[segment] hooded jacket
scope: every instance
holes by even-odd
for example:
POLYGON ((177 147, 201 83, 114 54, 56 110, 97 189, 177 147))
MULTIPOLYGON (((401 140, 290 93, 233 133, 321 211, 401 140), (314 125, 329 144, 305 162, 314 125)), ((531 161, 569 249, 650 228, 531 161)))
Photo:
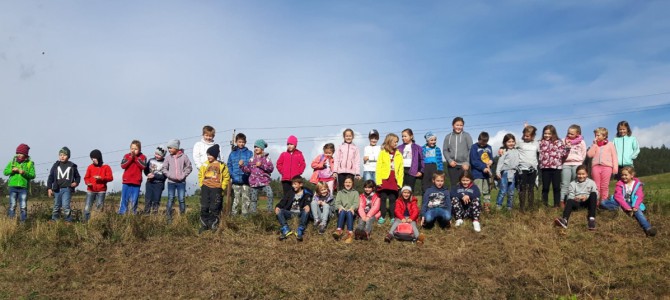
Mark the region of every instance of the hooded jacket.
POLYGON ((580 135, 579 138, 574 140, 564 139, 564 145, 570 145, 569 150, 565 152, 563 163, 565 165, 577 166, 583 164, 586 157, 587 149, 586 145, 582 137, 580 135))
MULTIPOLYGON (((280 201, 275 207, 278 208, 290 211, 295 197, 295 193, 292 189, 291 192, 285 194, 280 201)), ((302 196, 299 201, 299 206, 301 210, 310 205, 310 201, 312 200, 313 194, 311 190, 303 188, 303 192, 302 196)))
POLYGON ((452 161, 456 161, 457 165, 469 165, 470 148, 474 142, 468 132, 463 131, 460 133, 456 133, 452 131, 445 138, 442 149, 446 160, 448 164, 452 161))
MULTIPOLYGON (((487 168, 486 161, 492 161, 493 157, 493 152, 491 146, 487 144, 485 147, 481 147, 478 143, 472 145, 470 152, 470 158, 471 170, 472 174, 475 179, 479 179, 490 178, 491 174, 490 173, 486 174, 483 173, 483 170, 487 168)), ((492 168, 489 169, 492 170, 492 168)))
POLYGON ((274 170, 274 165, 269 157, 269 153, 264 153, 261 155, 253 155, 247 163, 243 165, 242 170, 249 175, 249 183, 250 187, 261 187, 269 185, 271 181, 271 175, 274 170), (256 166, 258 162, 261 166, 256 166))
POLYGON ((145 155, 141 153, 134 157, 128 153, 124 155, 124 156, 121 162, 121 168, 125 170, 122 176, 122 183, 124 184, 141 185, 142 181, 142 174, 147 164, 147 159, 145 155))
MULTIPOLYGON (((210 165, 210 161, 206 161, 200 168, 198 172, 198 186, 201 187, 203 186, 203 181, 210 178, 206 178, 204 177, 215 176, 211 178, 219 177, 217 181, 220 181, 220 187, 223 191, 227 188, 230 182, 230 176, 226 164, 222 162, 219 162, 218 174, 207 174, 210 165)), ((213 171, 216 172, 216 170, 213 171)))
POLYGON ((192 166, 190 161, 188 157, 184 154, 182 148, 174 155, 168 154, 165 159, 161 170, 163 174, 168 178, 168 182, 176 183, 180 183, 185 182, 186 178, 192 171, 192 166))
POLYGON ((459 200, 457 201, 462 201, 463 197, 466 195, 468 195, 471 201, 479 198, 481 194, 479 189, 475 184, 471 182, 466 188, 459 183, 451 189, 450 194, 451 198, 453 199, 455 198, 459 200))
POLYGON ((28 188, 30 180, 35 179, 35 169, 33 161, 28 157, 21 163, 18 162, 16 156, 7 164, 7 165, 4 171, 4 175, 9 177, 8 183, 8 187, 28 188), (15 167, 25 172, 23 174, 13 173, 12 170, 15 167))
POLYGON ((228 167, 233 184, 238 185, 249 185, 249 173, 245 173, 242 168, 239 164, 239 160, 243 162, 243 165, 249 162, 253 155, 252 151, 245 147, 243 148, 236 147, 230 154, 228 158, 228 167))
POLYGON ((78 171, 77 165, 70 161, 62 163, 61 161, 56 161, 52 167, 50 171, 49 176, 47 182, 47 189, 62 188, 69 188, 72 192, 75 189, 70 185, 73 183, 79 184, 81 180, 80 174, 78 171))
POLYGON ((87 169, 85 174, 84 181, 87 186, 87 191, 97 193, 102 192, 106 192, 107 188, 107 183, 113 181, 113 174, 110 166, 103 163, 100 167, 93 164, 90 164, 87 169), (97 176, 101 177, 98 179, 94 178, 97 176))
POLYGON ((281 181, 290 181, 294 177, 302 174, 306 166, 304 157, 301 151, 295 149, 291 152, 283 152, 280 156, 278 160, 276 165, 277 169, 281 175, 281 181))
POLYGON ((627 202, 625 198, 625 184, 623 181, 619 180, 616 184, 614 196, 615 201, 625 210, 628 211, 634 208, 644 211, 646 208, 643 202, 644 200, 643 184, 639 180, 638 178, 633 178, 633 182, 634 182, 632 190, 631 201, 627 202))
POLYGON ((364 192, 359 195, 359 201, 358 212, 359 216, 374 217, 378 220, 381 216, 381 212, 380 209, 381 205, 381 201, 378 195, 374 191, 371 196, 371 202, 369 211, 367 213, 365 212, 367 201, 367 197, 364 192))
MULTIPOLYGON (((207 142, 203 139, 199 140, 201 141, 196 142, 193 148, 193 163, 198 170, 204 163, 208 161, 207 155, 207 151, 211 146, 215 145, 215 141, 209 142, 207 142)), ((219 159, 219 157, 216 158, 219 159)))
POLYGON ((321 181, 331 181, 335 179, 332 176, 334 172, 332 168, 334 165, 334 158, 325 156, 324 154, 319 154, 321 155, 317 155, 311 163, 311 166, 314 170, 310 179, 310 183, 311 182, 315 184, 321 181), (323 177, 323 176, 331 175, 328 177, 323 177))

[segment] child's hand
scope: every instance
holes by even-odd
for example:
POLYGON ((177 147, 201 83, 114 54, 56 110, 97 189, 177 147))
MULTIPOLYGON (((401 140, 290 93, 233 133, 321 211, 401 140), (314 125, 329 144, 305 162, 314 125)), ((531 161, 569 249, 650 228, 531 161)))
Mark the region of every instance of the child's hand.
POLYGON ((154 173, 149 173, 147 176, 148 179, 153 179, 154 177, 154 173))
POLYGON ((451 166, 452 168, 457 166, 457 165, 456 161, 451 161, 449 164, 450 168, 451 166))
POLYGON ((417 172, 416 177, 422 177, 423 173, 421 172, 417 172))
POLYGON ((362 157, 364 158, 364 162, 367 162, 369 159, 369 157, 367 156, 362 157))
POLYGON ((320 200, 318 200, 317 203, 320 207, 321 206, 324 204, 324 201, 320 200))
POLYGON ((424 224, 425 218, 423 217, 421 217, 420 222, 420 224, 418 225, 423 226, 424 224))
POLYGON ((501 176, 500 175, 496 175, 496 177, 499 181, 501 178, 501 176))
POLYGON ((490 160, 486 162, 487 167, 489 167, 494 163, 492 162, 494 161, 490 160))
POLYGON ((53 197, 53 191, 50 189, 48 189, 48 196, 49 198, 53 197))
POLYGON ((310 211, 310 209, 309 205, 307 205, 302 209, 307 213, 311 212, 310 211))
POLYGON ((19 171, 20 170, 16 167, 13 167, 12 170, 13 173, 18 173, 19 171))
POLYGON ((464 171, 468 171, 470 169, 470 165, 468 164, 464 164, 463 163, 462 168, 464 171))
POLYGON ((260 162, 256 162, 256 167, 260 167, 261 166, 261 162, 259 161, 260 162))
POLYGON ((344 212, 344 210, 340 208, 339 210, 338 208, 338 213, 341 213, 343 210, 344 212))
POLYGON ((280 211, 279 207, 275 207, 275 214, 279 214, 280 212, 280 211))
POLYGON ((74 182, 73 183, 72 182, 70 186, 73 188, 74 188, 78 186, 78 183, 74 182))
POLYGON ((349 211, 353 214, 355 214, 355 213, 354 209, 350 209, 349 211))
POLYGON ((360 180, 361 178, 361 176, 360 175, 356 175, 354 178, 356 179, 354 180, 360 180))
POLYGON ((637 212, 638 210, 638 208, 632 208, 633 213, 634 212, 637 212))
POLYGON ((483 172, 485 174, 490 174, 490 170, 488 167, 484 169, 483 172))
POLYGON ((99 180, 101 179, 101 176, 96 176, 98 175, 94 176, 94 179, 99 180))
POLYGON ((465 204, 468 204, 470 201, 470 197, 468 195, 464 195, 462 199, 465 204))
POLYGON ((239 166, 243 166, 244 165, 244 161, 243 160, 239 160, 238 164, 239 166))
POLYGON ((90 187, 94 185, 92 183, 88 183, 88 184, 86 185, 90 187))

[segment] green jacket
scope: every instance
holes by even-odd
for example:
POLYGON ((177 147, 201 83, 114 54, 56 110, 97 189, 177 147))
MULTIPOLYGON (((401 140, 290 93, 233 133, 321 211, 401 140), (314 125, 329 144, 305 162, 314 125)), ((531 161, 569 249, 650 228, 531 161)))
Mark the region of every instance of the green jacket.
POLYGON ((618 161, 619 166, 633 166, 633 160, 636 159, 640 152, 640 148, 636 138, 632 136, 624 136, 622 137, 617 137, 613 140, 616 149, 618 161))
POLYGON ((358 191, 354 190, 349 190, 344 189, 337 192, 335 203, 336 210, 337 209, 351 210, 356 211, 359 203, 359 195, 358 191))
POLYGON ((10 187, 15 187, 28 188, 30 180, 35 179, 35 169, 33 161, 28 157, 23 163, 18 163, 15 156, 7 165, 4 171, 4 176, 9 176, 8 185, 10 187), (25 172, 22 174, 12 172, 12 169, 15 167, 25 172))

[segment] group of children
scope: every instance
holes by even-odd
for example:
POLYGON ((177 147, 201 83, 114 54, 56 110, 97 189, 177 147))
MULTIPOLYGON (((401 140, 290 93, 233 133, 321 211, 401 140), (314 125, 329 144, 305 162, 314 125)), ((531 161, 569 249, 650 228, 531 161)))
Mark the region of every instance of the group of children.
MULTIPOLYGON (((315 193, 303 187, 302 174, 307 166, 302 151, 297 149, 298 139, 292 135, 287 140, 287 149, 278 158, 276 168, 280 174, 284 197, 273 207, 273 192, 270 186, 271 175, 275 167, 265 150, 268 145, 264 140, 256 140, 252 151, 246 147, 246 136, 241 133, 235 136, 234 147, 226 163, 220 160, 220 147, 214 142, 215 130, 210 126, 203 126, 202 139, 193 147, 193 163, 198 173, 198 184, 201 189, 201 230, 216 230, 222 208, 224 190, 231 188, 233 192, 232 215, 240 210, 243 215, 256 213, 259 192, 264 192, 268 199, 267 211, 274 211, 281 226, 280 240, 293 234, 302 241, 310 216, 313 220, 316 231, 323 234, 331 214, 337 217, 337 228, 332 235, 349 243, 356 239, 368 240, 374 224, 384 224, 389 217, 391 228, 384 240, 389 242, 394 238, 405 238, 422 244, 424 240, 417 227, 431 228, 436 222, 443 228, 449 227, 453 214, 457 228, 470 218, 475 232, 482 231, 479 219, 482 210, 490 211, 490 192, 498 179, 499 192, 496 201, 496 208, 501 209, 507 195, 506 209, 512 210, 515 190, 519 189, 519 204, 522 211, 535 208, 534 189, 537 176, 541 174, 543 204, 548 206, 549 191, 552 186, 554 207, 565 206, 563 217, 555 220, 555 224, 566 228, 572 211, 581 206, 588 206, 588 229, 595 230, 595 210, 597 206, 608 209, 621 208, 636 218, 649 236, 656 233, 644 216, 642 185, 634 176, 632 165, 640 150, 627 122, 617 124, 617 138, 610 144, 606 128, 596 128, 594 141, 588 151, 579 125, 570 125, 565 138, 559 138, 554 126, 548 125, 543 128, 541 141, 535 141, 536 127, 524 125, 522 140, 518 144, 513 134, 505 134, 495 169, 488 133, 481 132, 475 144, 467 132, 463 131, 464 120, 458 116, 452 123, 453 130, 445 138, 442 150, 437 145, 437 137, 429 131, 424 136, 426 143, 422 146, 416 144, 412 130, 404 129, 400 137, 390 132, 379 146, 379 132, 372 130, 368 135, 370 144, 364 148, 363 157, 354 143, 354 130, 344 129, 342 144, 336 149, 332 143, 324 144, 323 151, 312 160, 313 173, 310 182, 317 184, 315 193), (608 186, 610 175, 619 173, 614 198, 609 198, 608 186), (423 199, 421 209, 413 192, 417 180, 421 180, 423 199), (287 219, 296 216, 301 222, 295 233, 288 227, 287 219), (587 155, 592 158, 591 180, 583 163, 587 155), (364 179, 364 193, 354 190, 354 181, 364 179), (448 179, 451 189, 445 187, 448 179)), ((186 179, 193 170, 191 161, 181 148, 179 140, 173 140, 155 149, 153 158, 149 159, 141 152, 141 143, 135 139, 120 164, 124 170, 119 214, 136 213, 143 173, 147 179, 145 186, 145 214, 157 213, 166 181, 168 190, 167 221, 172 221, 172 207, 176 195, 181 215, 187 208, 184 202, 186 179)), ((59 152, 59 160, 52 166, 47 183, 49 196, 54 198, 52 220, 57 220, 62 207, 65 221, 72 221, 70 206, 71 194, 81 181, 77 165, 69 161, 70 150, 64 146, 59 152)), ((29 146, 20 144, 4 173, 9 178, 10 205, 8 215, 14 218, 17 199, 20 205, 20 221, 26 221, 27 183, 35 177, 34 165, 28 156, 29 146)), ((102 209, 108 182, 113 180, 111 168, 103 163, 102 153, 97 149, 90 152, 91 162, 83 179, 88 188, 83 221, 89 220, 94 199, 96 209, 102 209)))

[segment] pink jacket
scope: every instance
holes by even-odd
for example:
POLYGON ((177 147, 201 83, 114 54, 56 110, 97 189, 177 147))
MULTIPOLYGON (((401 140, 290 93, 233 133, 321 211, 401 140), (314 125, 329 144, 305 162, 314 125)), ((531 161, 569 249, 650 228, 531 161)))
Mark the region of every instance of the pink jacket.
POLYGON ((356 175, 360 175, 360 169, 361 159, 359 150, 355 144, 342 143, 342 144, 337 150, 334 156, 335 157, 333 171, 339 174, 342 173, 348 173, 356 175))
POLYGON ((600 165, 613 168, 613 172, 614 174, 618 173, 618 160, 616 150, 614 144, 610 142, 602 146, 598 146, 597 144, 593 144, 589 149, 587 153, 589 157, 593 159, 592 162, 592 166, 600 165))
MULTIPOLYGON (((311 167, 312 167, 314 171, 309 181, 315 184, 321 181, 329 181, 335 179, 332 177, 330 179, 324 178, 319 177, 320 173, 328 173, 328 167, 330 168, 330 172, 332 172, 332 168, 334 165, 334 160, 332 156, 327 160, 325 154, 318 154, 311 163, 311 167), (328 164, 325 162, 328 161, 328 164)), ((332 173, 329 175, 333 176, 332 175, 332 173)), ((323 174, 326 175, 328 174, 323 174)))
POLYGON ((295 149, 292 153, 286 152, 281 153, 277 161, 276 168, 281 175, 281 181, 290 181, 294 177, 302 174, 306 166, 304 157, 301 151, 295 149))
MULTIPOLYGON (((619 205, 625 210, 628 211, 632 209, 629 204, 625 201, 624 196, 624 188, 625 184, 620 179, 616 184, 614 198, 619 205)), ((639 184, 640 185, 637 189, 634 195, 630 196, 634 199, 634 207, 639 210, 642 204, 644 199, 644 195, 642 185, 637 178, 633 178, 634 186, 639 184)))
POLYGON ((359 197, 359 205, 358 212, 359 216, 363 217, 364 216, 370 217, 374 216, 377 220, 378 219, 382 216, 381 215, 380 209, 381 203, 379 196, 375 193, 373 195, 371 202, 371 206, 370 210, 367 214, 365 213, 366 201, 366 197, 364 193, 361 193, 359 197))
POLYGON ((586 157, 587 149, 586 145, 582 138, 577 144, 572 144, 570 140, 566 139, 565 138, 564 143, 566 145, 570 144, 571 148, 567 151, 563 164, 566 165, 582 165, 586 157))

